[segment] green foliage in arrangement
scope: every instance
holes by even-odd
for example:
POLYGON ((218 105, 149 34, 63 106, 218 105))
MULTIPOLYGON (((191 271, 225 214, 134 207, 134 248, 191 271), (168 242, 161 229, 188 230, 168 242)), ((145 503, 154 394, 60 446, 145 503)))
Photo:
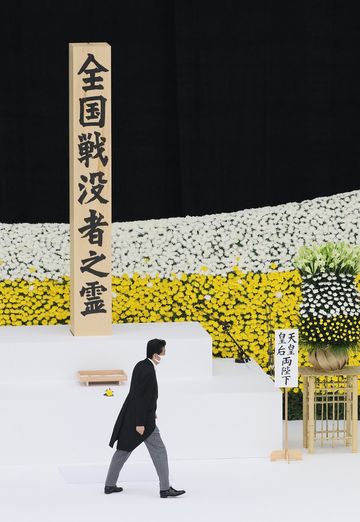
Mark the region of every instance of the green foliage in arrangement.
POLYGON ((320 245, 306 246, 300 248, 298 255, 294 261, 294 266, 299 269, 301 274, 314 276, 323 272, 332 273, 336 275, 342 274, 357 275, 360 271, 360 246, 356 246, 343 243, 328 243, 320 245))

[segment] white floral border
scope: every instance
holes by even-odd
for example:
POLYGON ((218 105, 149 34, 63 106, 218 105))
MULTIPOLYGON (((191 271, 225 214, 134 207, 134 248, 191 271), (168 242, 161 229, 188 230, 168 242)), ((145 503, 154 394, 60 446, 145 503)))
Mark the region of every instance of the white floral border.
MULTIPOLYGON (((344 241, 357 245, 360 226, 360 190, 301 202, 198 217, 175 218, 119 223, 113 223, 113 275, 134 274, 167 277, 184 273, 198 273, 226 275, 236 265, 244 272, 255 271, 268 272, 272 262, 278 263, 277 269, 283 271, 293 269, 292 261, 300 245, 344 241)), ((56 280, 69 273, 69 224, 45 223, 32 224, 21 223, 17 224, 0 224, 0 279, 11 279, 22 278, 28 280, 51 278, 56 280)))

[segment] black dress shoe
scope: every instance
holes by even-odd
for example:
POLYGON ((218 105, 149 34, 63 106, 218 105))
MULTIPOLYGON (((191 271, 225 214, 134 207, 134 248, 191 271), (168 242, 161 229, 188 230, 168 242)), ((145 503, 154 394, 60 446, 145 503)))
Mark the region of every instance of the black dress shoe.
POLYGON ((123 489, 122 487, 112 486, 105 486, 104 491, 105 494, 109 494, 117 492, 119 492, 123 491, 123 489))
POLYGON ((177 490, 171 487, 169 489, 165 490, 160 490, 160 497, 163 498, 172 497, 176 497, 184 494, 185 492, 185 490, 177 490))

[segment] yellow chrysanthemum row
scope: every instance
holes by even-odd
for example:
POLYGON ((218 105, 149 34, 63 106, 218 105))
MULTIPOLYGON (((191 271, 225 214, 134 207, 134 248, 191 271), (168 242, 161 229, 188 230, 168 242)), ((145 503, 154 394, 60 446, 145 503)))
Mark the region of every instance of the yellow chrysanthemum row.
MULTIPOLYGON (((184 274, 179 278, 174 274, 170 279, 143 277, 136 274, 132 277, 126 275, 112 278, 113 301, 112 312, 113 323, 173 321, 199 321, 212 337, 214 356, 231 357, 237 355, 237 348, 218 324, 218 320, 232 323, 231 333, 238 343, 266 370, 269 364, 269 354, 273 349, 273 339, 271 331, 277 328, 288 328, 297 327, 299 320, 299 310, 301 299, 301 278, 299 272, 242 273, 236 269, 226 276, 199 274, 184 274)), ((65 277, 60 281, 45 279, 44 281, 6 280, 0 282, 0 325, 52 325, 69 323, 70 313, 70 292, 69 277, 65 277)), ((299 349, 299 365, 307 365, 307 353, 305 349, 299 349)), ((351 360, 351 364, 360 364, 360 358, 355 354, 351 360)))

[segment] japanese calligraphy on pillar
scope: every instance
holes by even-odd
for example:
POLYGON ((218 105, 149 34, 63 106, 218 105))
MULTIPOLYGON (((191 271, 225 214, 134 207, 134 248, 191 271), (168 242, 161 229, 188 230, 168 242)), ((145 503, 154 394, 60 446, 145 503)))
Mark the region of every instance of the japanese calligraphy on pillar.
POLYGON ((275 331, 275 387, 298 387, 298 329, 280 329, 275 331))
POLYGON ((70 43, 69 48, 69 77, 70 83, 69 96, 70 156, 70 238, 71 242, 70 293, 70 301, 71 313, 70 328, 73 335, 111 335, 112 315, 111 263, 111 47, 105 43, 70 43))

